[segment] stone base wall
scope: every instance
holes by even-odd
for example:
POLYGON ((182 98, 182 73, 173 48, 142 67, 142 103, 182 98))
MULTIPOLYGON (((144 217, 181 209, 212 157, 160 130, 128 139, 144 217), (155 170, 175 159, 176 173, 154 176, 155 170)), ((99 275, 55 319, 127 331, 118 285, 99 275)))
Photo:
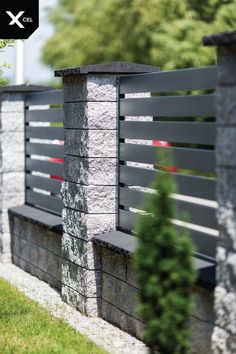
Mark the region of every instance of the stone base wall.
MULTIPOLYGON (((142 332, 144 324, 136 311, 138 303, 139 287, 136 281, 131 259, 129 257, 116 253, 104 248, 101 249, 102 259, 102 302, 101 317, 140 339, 142 339, 142 332)), ((214 327, 213 290, 204 289, 200 287, 195 287, 195 308, 190 320, 193 336, 192 334, 191 354, 211 354, 211 337, 214 327)))
POLYGON ((10 215, 11 234, 11 238, 12 260, 14 264, 33 275, 46 282, 52 286, 60 290, 61 288, 61 244, 62 234, 50 231, 43 227, 22 218, 10 215))

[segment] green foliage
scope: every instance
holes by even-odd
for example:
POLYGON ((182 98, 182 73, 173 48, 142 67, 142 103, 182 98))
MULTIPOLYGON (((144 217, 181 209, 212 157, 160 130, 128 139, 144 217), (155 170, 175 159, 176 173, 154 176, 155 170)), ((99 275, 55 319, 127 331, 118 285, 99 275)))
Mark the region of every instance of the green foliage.
POLYGON ((27 298, 15 288, 0 278, 0 353, 5 354, 82 354, 105 354, 105 351, 94 344, 85 336, 77 332, 71 327, 63 321, 52 317, 49 313, 44 310, 36 303, 27 298))
MULTIPOLYGON (((7 81, 3 78, 2 77, 2 69, 6 68, 10 68, 10 65, 5 63, 0 63, 0 86, 4 85, 6 82, 7 81)), ((14 42, 14 40, 1 40, 0 38, 0 52, 4 50, 3 49, 10 45, 12 45, 14 42)))
POLYGON ((50 20, 54 27, 55 33, 45 45, 43 53, 43 61, 55 68, 122 60, 154 65, 158 65, 163 69, 173 69, 186 67, 207 65, 215 63, 215 50, 202 46, 202 36, 233 29, 236 25, 236 0, 185 0, 179 1, 171 0, 59 0, 58 5, 49 12, 50 20))
POLYGON ((193 267, 192 258, 193 247, 187 232, 180 233, 170 221, 174 215, 174 208, 173 199, 170 198, 170 193, 174 193, 174 187, 173 182, 169 173, 164 171, 159 174, 153 186, 156 192, 151 194, 146 202, 145 209, 148 213, 139 216, 136 228, 138 239, 138 247, 134 257, 134 262, 137 273, 138 281, 141 287, 141 292, 140 296, 141 304, 139 310, 142 317, 145 323, 144 338, 152 353, 171 354, 188 354, 189 338, 190 334, 187 321, 192 308, 192 301, 191 286, 194 282, 196 277, 196 273, 193 267))

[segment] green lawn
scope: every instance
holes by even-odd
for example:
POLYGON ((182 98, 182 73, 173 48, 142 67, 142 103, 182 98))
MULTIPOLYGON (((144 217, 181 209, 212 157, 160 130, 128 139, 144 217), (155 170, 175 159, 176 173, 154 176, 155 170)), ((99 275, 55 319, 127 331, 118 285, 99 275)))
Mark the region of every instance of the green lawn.
POLYGON ((74 330, 64 322, 54 318, 44 310, 36 303, 30 300, 15 288, 6 282, 0 279, 0 354, 20 354, 24 353, 51 354, 57 353, 70 354, 105 354, 105 351, 92 343, 84 336, 74 330))

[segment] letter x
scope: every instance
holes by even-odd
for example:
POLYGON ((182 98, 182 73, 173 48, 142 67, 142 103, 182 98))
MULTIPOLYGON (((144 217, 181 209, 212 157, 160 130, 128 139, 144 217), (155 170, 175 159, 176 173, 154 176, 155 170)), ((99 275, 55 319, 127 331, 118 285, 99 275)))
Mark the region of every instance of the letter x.
POLYGON ((13 25, 15 24, 19 26, 17 27, 24 28, 24 26, 19 22, 19 18, 23 15, 25 11, 21 11, 15 16, 13 15, 11 11, 6 11, 6 13, 10 16, 12 20, 9 24, 9 25, 13 25))

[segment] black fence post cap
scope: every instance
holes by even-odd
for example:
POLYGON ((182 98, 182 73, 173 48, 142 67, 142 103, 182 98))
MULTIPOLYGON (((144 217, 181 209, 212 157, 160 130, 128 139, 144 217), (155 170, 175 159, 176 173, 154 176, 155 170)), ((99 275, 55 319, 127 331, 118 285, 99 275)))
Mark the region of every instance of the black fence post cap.
POLYGON ((72 76, 82 74, 110 74, 133 74, 153 72, 160 71, 160 68, 157 66, 147 65, 129 62, 117 61, 118 62, 106 63, 105 64, 87 65, 78 67, 74 67, 57 70, 55 72, 55 77, 61 77, 72 76))
POLYGON ((232 44, 236 44, 236 30, 228 32, 224 32, 203 37, 203 44, 206 46, 224 46, 232 44))
POLYGON ((52 87, 36 85, 27 84, 24 84, 20 85, 14 85, 4 86, 0 87, 0 93, 22 93, 35 92, 51 90, 53 89, 52 87))

